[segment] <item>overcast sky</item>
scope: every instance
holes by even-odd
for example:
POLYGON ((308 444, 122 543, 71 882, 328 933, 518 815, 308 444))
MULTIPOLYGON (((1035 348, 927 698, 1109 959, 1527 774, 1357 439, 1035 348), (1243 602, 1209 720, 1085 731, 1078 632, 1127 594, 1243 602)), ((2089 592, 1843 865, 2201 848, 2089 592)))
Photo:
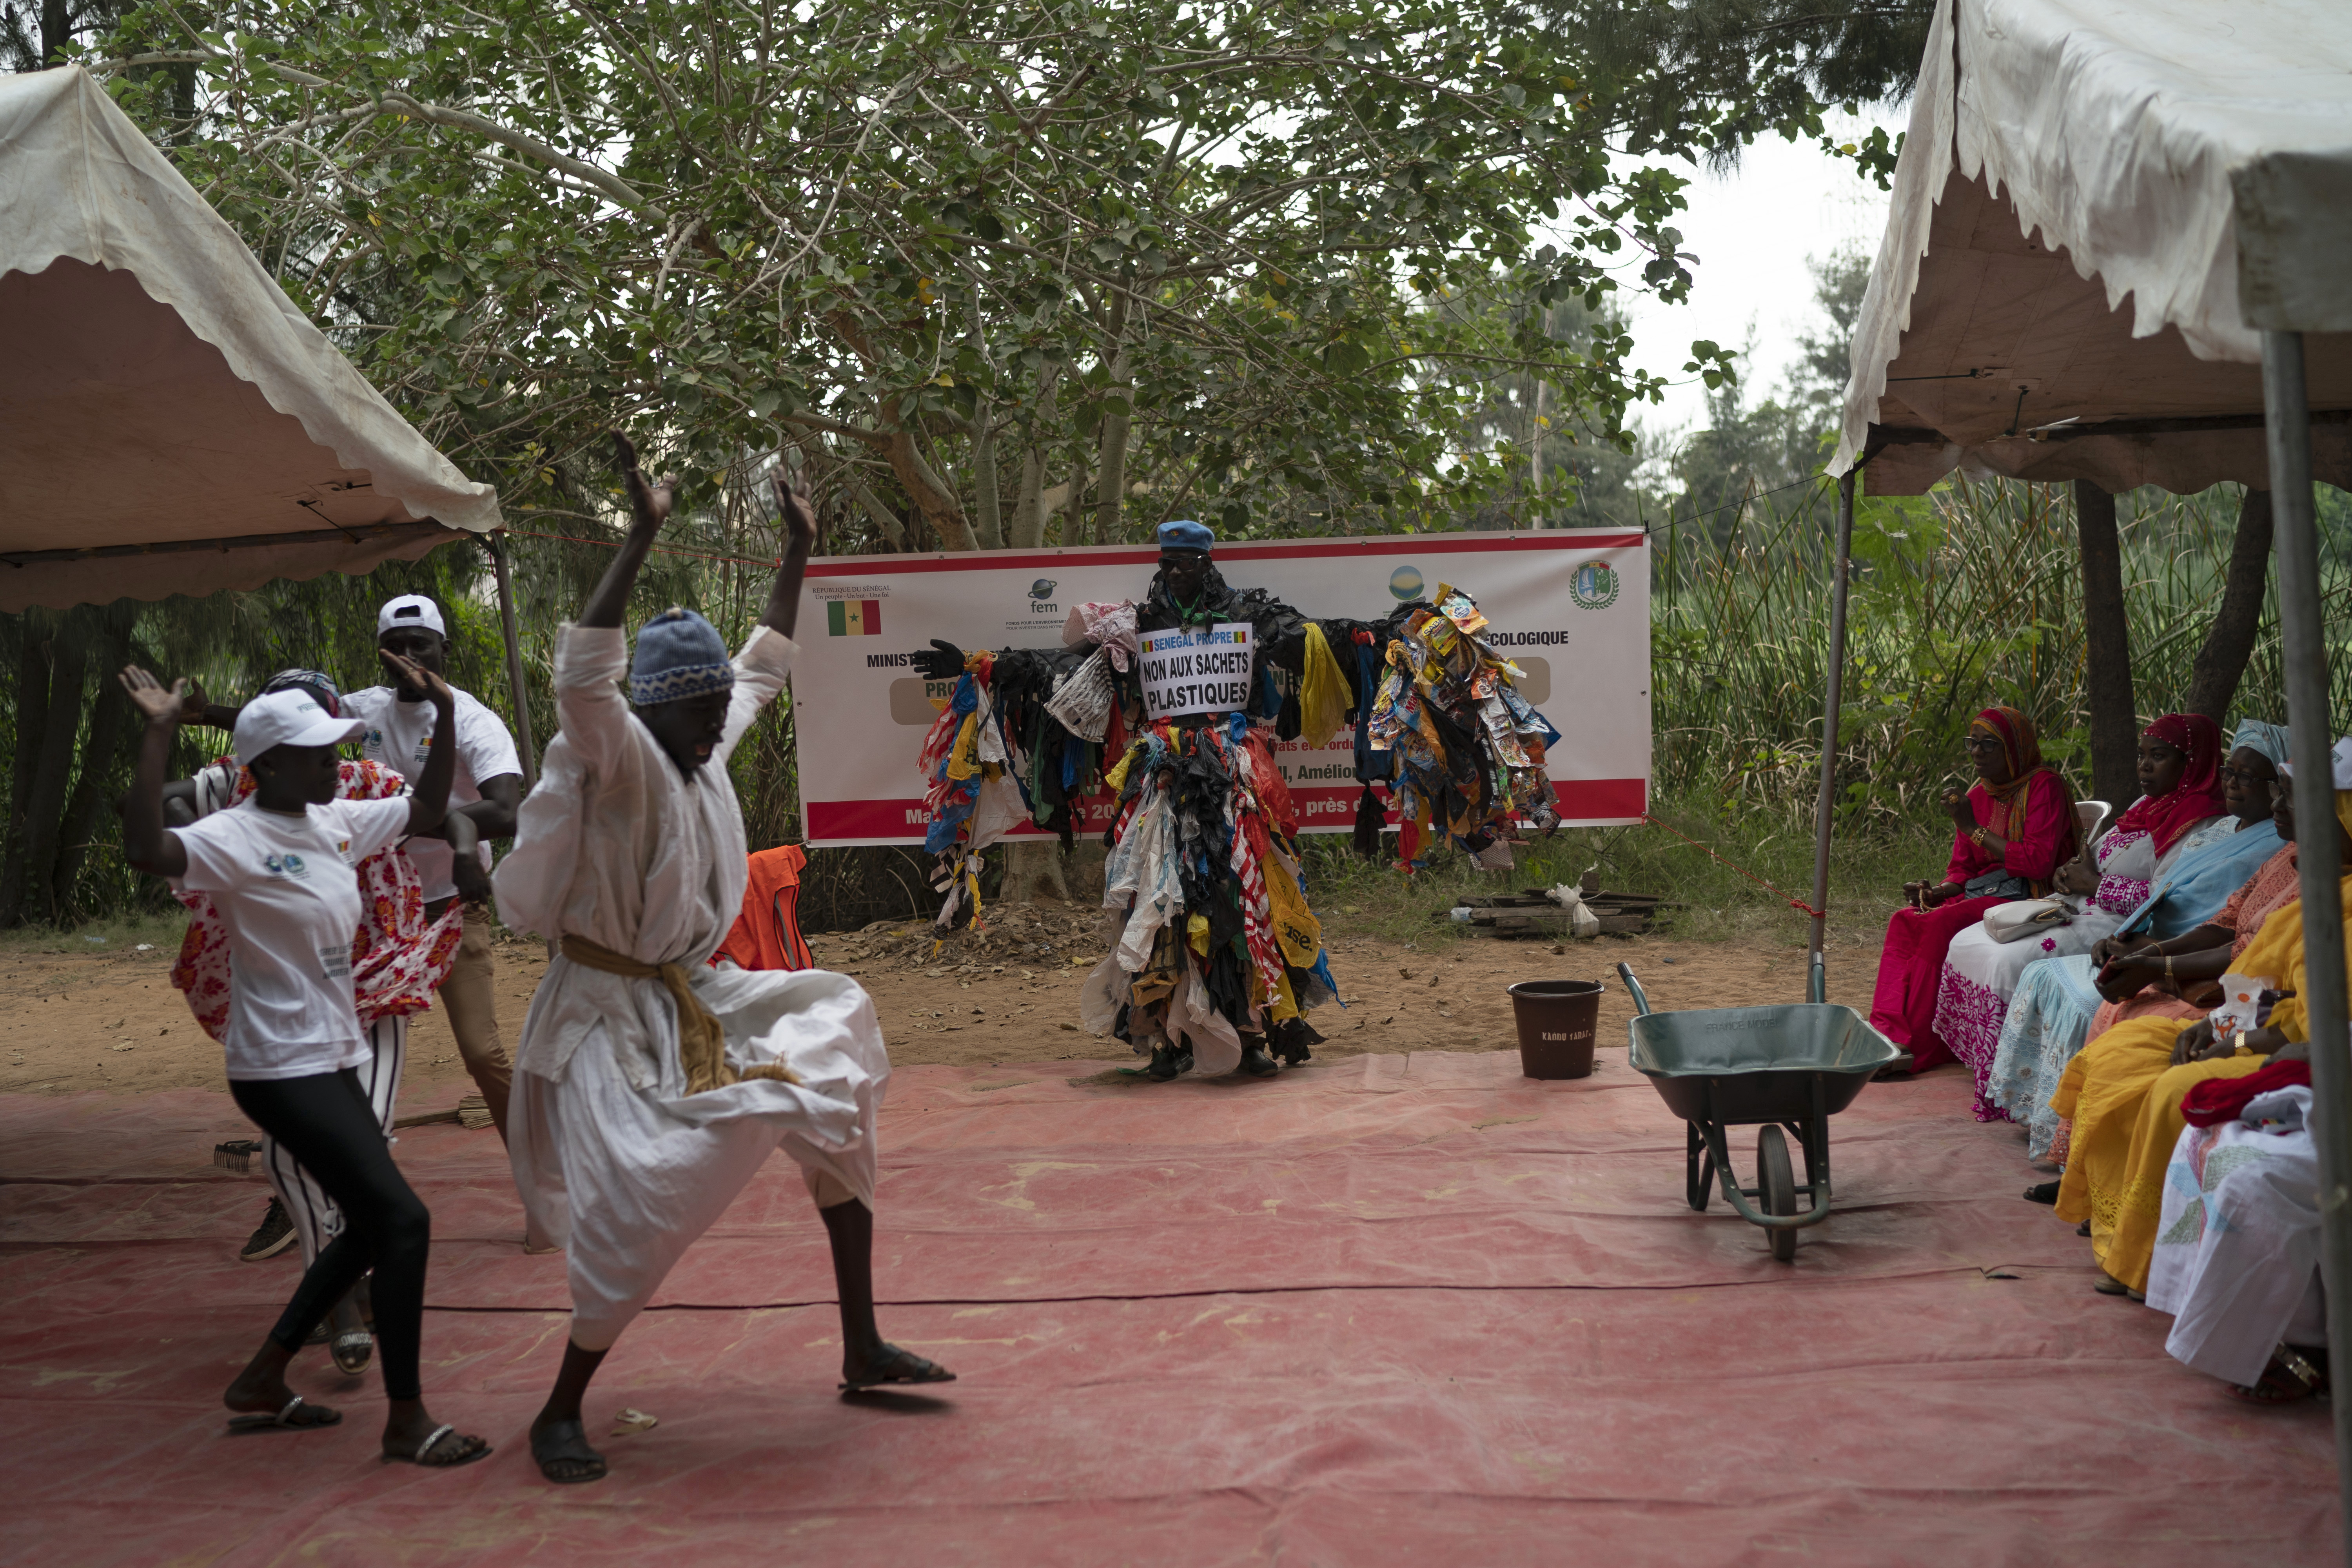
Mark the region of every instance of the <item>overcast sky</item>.
MULTIPOLYGON (((1636 365, 1680 382, 1690 342, 1702 337, 1735 348, 1754 335, 1748 383, 1759 395, 1777 385, 1797 356, 1797 337, 1818 321, 1808 260, 1850 244, 1874 257, 1887 212, 1888 195, 1857 174, 1853 163, 1824 155, 1810 142, 1790 143, 1769 135, 1748 150, 1736 172, 1721 177, 1697 168, 1684 194, 1690 206, 1677 226, 1698 259, 1689 301, 1675 307, 1645 300, 1633 314, 1636 365)), ((1647 407, 1637 416, 1652 431, 1705 424, 1704 389, 1692 378, 1670 391, 1663 406, 1647 407)), ((1859 121, 1863 134, 1874 124, 1885 124, 1891 136, 1907 124, 1907 111, 1878 110, 1859 121)), ((1851 140, 1850 122, 1838 122, 1831 128, 1851 140)), ((1629 288, 1619 299, 1640 299, 1629 288)))

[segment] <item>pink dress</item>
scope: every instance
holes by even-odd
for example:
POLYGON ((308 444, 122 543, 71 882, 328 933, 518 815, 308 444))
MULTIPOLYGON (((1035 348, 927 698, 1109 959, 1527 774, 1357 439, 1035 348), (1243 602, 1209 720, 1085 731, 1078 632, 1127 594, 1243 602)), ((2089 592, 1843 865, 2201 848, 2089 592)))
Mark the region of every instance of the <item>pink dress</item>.
MULTIPOLYGON (((1915 1072, 1952 1058, 1933 1025, 1939 978, 1950 941, 2005 899, 1957 897, 1932 910, 1898 909, 1890 919, 1880 962, 1870 1023, 1891 1041, 1913 1053, 1915 1072)), ((2074 842, 2074 826, 2066 788, 2054 773, 2044 769, 2027 784, 2024 832, 2008 844, 1999 863, 1957 830, 1945 881, 1960 883, 1999 868, 2046 887, 2074 842)), ((1999 830, 2009 810, 1979 782, 1967 795, 1977 823, 1999 830)))

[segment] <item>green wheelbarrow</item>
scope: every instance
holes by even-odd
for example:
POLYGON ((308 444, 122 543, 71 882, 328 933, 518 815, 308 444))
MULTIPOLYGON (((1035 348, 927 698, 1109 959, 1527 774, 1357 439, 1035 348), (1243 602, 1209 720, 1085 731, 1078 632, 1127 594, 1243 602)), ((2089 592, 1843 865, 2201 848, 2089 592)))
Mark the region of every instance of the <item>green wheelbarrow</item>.
POLYGON ((1740 1217, 1767 1230, 1775 1258, 1793 1261, 1797 1231, 1828 1218, 1831 1193, 1828 1118, 1850 1106, 1876 1072, 1911 1058, 1848 1007, 1819 1001, 1819 971, 1812 984, 1817 1000, 1797 1005, 1654 1013, 1630 966, 1620 962, 1617 967, 1638 1013, 1629 1025, 1629 1062, 1647 1078, 1687 1128, 1686 1196, 1693 1210, 1705 1211, 1713 1181, 1740 1217), (1726 1138, 1726 1127, 1761 1124, 1757 1145, 1758 1185, 1742 1187, 1733 1172, 1726 1138), (1800 1211, 1784 1129, 1804 1151, 1806 1206, 1800 1211))

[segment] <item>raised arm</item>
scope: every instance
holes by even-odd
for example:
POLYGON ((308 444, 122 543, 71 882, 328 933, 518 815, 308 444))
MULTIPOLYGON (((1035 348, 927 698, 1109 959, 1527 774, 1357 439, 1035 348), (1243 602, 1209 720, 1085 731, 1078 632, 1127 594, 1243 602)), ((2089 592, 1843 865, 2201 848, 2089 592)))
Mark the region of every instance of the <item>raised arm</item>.
POLYGON ((760 623, 790 638, 795 627, 799 595, 818 533, 814 508, 806 490, 789 482, 780 464, 770 475, 785 535, 785 546, 760 623))
POLYGON ((379 649, 379 656, 396 679, 424 687, 435 710, 434 739, 424 770, 411 784, 409 835, 430 834, 444 821, 457 762, 454 695, 442 679, 387 649, 379 649))
POLYGON ((167 689, 145 669, 131 665, 121 673, 121 683, 145 722, 131 789, 125 802, 125 858, 138 870, 163 877, 180 877, 187 871, 186 850, 176 836, 166 830, 163 815, 163 790, 171 748, 180 720, 186 682, 181 681, 167 689))
POLYGON ((630 593, 659 531, 670 515, 674 500, 674 479, 666 475, 658 483, 649 485, 641 473, 633 445, 617 430, 613 432, 616 464, 622 474, 632 506, 633 521, 625 541, 583 607, 577 624, 585 627, 621 628, 630 593))

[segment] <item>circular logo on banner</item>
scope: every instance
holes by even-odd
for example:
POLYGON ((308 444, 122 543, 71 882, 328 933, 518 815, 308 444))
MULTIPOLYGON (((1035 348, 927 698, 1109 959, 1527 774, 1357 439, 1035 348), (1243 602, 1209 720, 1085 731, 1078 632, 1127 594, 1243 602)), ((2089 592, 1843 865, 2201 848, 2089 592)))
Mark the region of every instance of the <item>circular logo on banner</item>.
POLYGON ((1389 586, 1392 596, 1400 602, 1409 602, 1423 595, 1424 589, 1424 580, 1418 569, 1411 565, 1404 565, 1397 568, 1391 577, 1389 586))
POLYGON ((1605 608, 1615 602, 1621 590, 1619 574, 1605 561, 1595 560, 1585 563, 1577 569, 1570 584, 1571 597, 1580 607, 1587 609, 1605 608))

